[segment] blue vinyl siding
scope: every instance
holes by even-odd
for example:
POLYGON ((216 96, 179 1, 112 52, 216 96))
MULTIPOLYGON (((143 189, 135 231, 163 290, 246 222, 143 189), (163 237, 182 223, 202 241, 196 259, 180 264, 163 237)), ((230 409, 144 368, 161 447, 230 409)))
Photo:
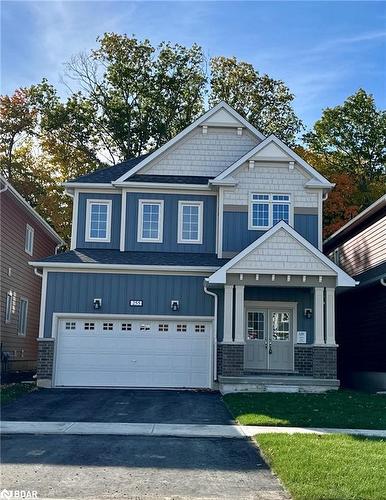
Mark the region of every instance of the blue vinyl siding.
POLYGON ((309 214, 294 214, 294 229, 300 234, 307 240, 316 247, 318 247, 318 216, 309 214))
MULTIPOLYGON (((225 211, 223 215, 223 252, 239 252, 245 248, 259 237, 263 235, 265 231, 253 230, 248 229, 248 212, 237 212, 225 211)), ((312 215, 294 214, 294 229, 315 246, 318 247, 318 219, 317 215, 312 215)))
POLYGON ((125 250, 130 251, 138 251, 181 252, 215 253, 216 237, 216 196, 192 195, 145 193, 128 193, 126 205, 126 227, 125 250), (163 231, 163 243, 137 242, 138 221, 138 201, 142 199, 164 200, 163 231), (177 243, 178 224, 178 201, 203 201, 203 244, 181 244, 177 243))
POLYGON ((121 194, 93 193, 79 193, 78 215, 77 238, 77 248, 94 248, 115 249, 119 249, 120 245, 120 230, 121 208, 121 194), (87 200, 89 199, 112 200, 111 229, 111 235, 110 242, 85 242, 86 214, 87 200))
POLYGON ((52 317, 53 312, 61 313, 114 314, 163 315, 188 316, 213 316, 214 312, 213 303, 213 298, 206 294, 203 289, 204 276, 139 275, 98 273, 48 272, 44 336, 51 337, 52 317), (143 300, 143 307, 132 307, 128 305, 130 299, 138 299, 143 300), (178 312, 173 312, 170 307, 170 302, 174 299, 180 301, 180 308, 178 312), (102 298, 102 309, 95 311, 93 305, 93 298, 102 298))
MULTIPOLYGON (((307 331, 307 343, 313 344, 314 334, 314 318, 308 319, 304 316, 304 309, 309 308, 314 309, 314 300, 312 288, 289 288, 267 287, 245 287, 245 301, 270 301, 293 302, 297 302, 297 329, 300 331, 307 331)), ((296 332, 294 332, 295 343, 296 341, 296 332)))

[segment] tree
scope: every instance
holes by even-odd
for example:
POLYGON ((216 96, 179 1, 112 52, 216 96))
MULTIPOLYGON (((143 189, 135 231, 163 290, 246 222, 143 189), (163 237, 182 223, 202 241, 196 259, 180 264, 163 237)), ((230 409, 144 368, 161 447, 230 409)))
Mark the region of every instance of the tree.
POLYGON ((261 75, 250 63, 240 62, 234 57, 230 58, 224 57, 215 57, 210 60, 211 75, 209 104, 214 105, 222 99, 235 109, 265 135, 274 134, 289 144, 293 144, 296 136, 302 128, 302 121, 296 116, 292 106, 294 96, 281 80, 275 80, 267 75, 261 75))
POLYGON ((386 183, 386 112, 376 108, 373 96, 360 89, 357 93, 350 97, 341 105, 324 110, 321 118, 315 123, 313 130, 304 135, 304 142, 311 150, 321 156, 329 172, 351 175, 359 190, 358 203, 363 209, 374 201, 374 197, 383 193, 386 183))

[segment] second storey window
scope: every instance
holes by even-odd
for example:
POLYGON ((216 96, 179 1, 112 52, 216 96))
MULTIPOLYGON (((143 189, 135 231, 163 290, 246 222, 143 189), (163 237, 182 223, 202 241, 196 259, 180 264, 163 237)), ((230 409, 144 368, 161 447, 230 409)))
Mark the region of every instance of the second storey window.
POLYGON ((270 228, 281 220, 283 220, 290 225, 291 217, 290 195, 286 194, 269 194, 251 193, 250 204, 249 225, 249 229, 257 229, 264 230, 270 228))
POLYGON ((25 252, 32 256, 33 254, 34 234, 34 229, 28 224, 26 225, 25 242, 25 252))
POLYGON ((111 215, 111 200, 87 200, 86 230, 85 240, 91 242, 110 242, 111 215))
POLYGON ((203 202, 198 202, 180 201, 178 207, 178 243, 202 243, 202 231, 203 219, 202 215, 203 207, 203 202))
POLYGON ((163 238, 163 200, 139 200, 138 221, 138 242, 150 242, 161 243, 163 238))

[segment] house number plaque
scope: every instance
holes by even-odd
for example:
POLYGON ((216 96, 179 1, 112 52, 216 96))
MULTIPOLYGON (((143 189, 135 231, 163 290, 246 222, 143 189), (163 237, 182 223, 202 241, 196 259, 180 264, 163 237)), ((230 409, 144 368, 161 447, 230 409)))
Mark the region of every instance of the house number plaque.
POLYGON ((143 300, 140 300, 133 299, 129 300, 129 306, 132 307, 142 307, 143 305, 143 300))

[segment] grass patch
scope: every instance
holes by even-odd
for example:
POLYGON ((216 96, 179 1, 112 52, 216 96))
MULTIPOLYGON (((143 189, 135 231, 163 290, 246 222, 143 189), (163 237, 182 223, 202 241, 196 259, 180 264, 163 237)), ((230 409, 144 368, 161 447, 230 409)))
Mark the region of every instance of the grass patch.
POLYGON ((0 400, 2 406, 17 398, 36 389, 36 385, 34 383, 32 384, 14 383, 16 384, 3 385, 0 389, 0 400))
POLYGON ((256 440, 266 460, 295 500, 384 500, 386 489, 386 441, 381 439, 373 439, 339 435, 309 435, 263 434, 256 436, 256 440))
POLYGON ((319 394, 257 393, 229 394, 224 396, 224 401, 235 419, 241 424, 246 425, 291 426, 372 429, 386 429, 386 395, 369 394, 360 392, 340 390, 319 394))

